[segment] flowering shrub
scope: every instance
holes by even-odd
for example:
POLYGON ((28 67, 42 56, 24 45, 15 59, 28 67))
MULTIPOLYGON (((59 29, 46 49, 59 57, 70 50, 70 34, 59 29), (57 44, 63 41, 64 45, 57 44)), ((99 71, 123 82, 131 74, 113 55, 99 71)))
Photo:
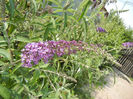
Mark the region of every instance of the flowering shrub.
POLYGON ((74 41, 69 41, 62 40, 58 41, 50 41, 42 42, 34 43, 36 42, 30 43, 28 43, 22 51, 21 58, 23 65, 23 66, 27 67, 31 67, 33 65, 39 64, 37 63, 41 60, 45 61, 43 62, 46 63, 48 62, 48 60, 52 59, 54 55, 57 55, 59 57, 63 55, 67 55, 66 54, 68 55, 74 53, 75 53, 80 50, 84 50, 83 49, 86 44, 87 43, 84 43, 81 41, 78 42, 73 40, 74 41))
POLYGON ((112 63, 117 64, 114 58, 118 58, 118 54, 121 49, 121 44, 124 42, 132 42, 132 30, 125 29, 124 25, 115 11, 112 12, 105 18, 106 11, 103 11, 102 2, 98 2, 101 0, 40 0, 40 3, 36 0, 28 0, 25 3, 24 0, 18 0, 14 3, 13 0, 8 0, 4 3, 5 0, 0 0, 0 6, 2 3, 2 19, 3 21, 0 26, 0 83, 0 96, 4 99, 17 99, 15 98, 24 99, 86 99, 91 98, 90 94, 94 87, 103 84, 103 79, 107 72, 112 67, 112 63), (22 65, 25 67, 33 67, 31 68, 23 68, 22 65), (40 41, 47 41, 45 42, 38 42, 40 41), (56 41, 49 41, 54 40, 56 41))

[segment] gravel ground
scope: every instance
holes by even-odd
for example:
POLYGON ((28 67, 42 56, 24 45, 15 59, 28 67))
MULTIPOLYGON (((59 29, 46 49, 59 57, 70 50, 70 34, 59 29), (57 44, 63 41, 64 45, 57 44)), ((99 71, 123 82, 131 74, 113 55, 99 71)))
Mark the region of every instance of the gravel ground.
POLYGON ((98 89, 93 93, 92 94, 95 98, 93 99, 133 99, 133 81, 132 81, 126 76, 122 73, 116 69, 115 68, 116 75, 115 77, 116 79, 114 84, 114 78, 113 74, 110 74, 110 75, 106 77, 107 84, 103 87, 98 89))

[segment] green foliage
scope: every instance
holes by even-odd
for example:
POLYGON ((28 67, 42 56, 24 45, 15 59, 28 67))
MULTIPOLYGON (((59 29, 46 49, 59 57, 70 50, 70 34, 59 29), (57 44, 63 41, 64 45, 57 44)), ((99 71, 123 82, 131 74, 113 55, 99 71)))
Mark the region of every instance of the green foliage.
POLYGON ((126 29, 119 17, 113 12, 106 18, 104 17, 104 13, 100 11, 102 7, 102 4, 94 9, 89 9, 93 3, 89 0, 82 0, 79 6, 74 5, 74 0, 44 0, 25 0, 2 0, 2 3, 0 0, 0 5, 2 6, 2 10, 0 20, 0 83, 0 97, 3 97, 5 99, 91 99, 91 92, 97 87, 105 83, 103 79, 110 69, 113 63, 117 64, 115 60, 118 58, 119 54, 118 54, 122 47, 121 44, 126 41, 132 41, 132 29, 126 29), (20 59, 21 51, 27 43, 33 42, 46 41, 50 40, 68 40, 66 41, 74 40, 78 41, 80 40, 85 42, 89 45, 89 44, 93 44, 100 45, 100 48, 90 46, 87 47, 92 50, 88 51, 80 52, 68 56, 56 57, 47 64, 41 62, 37 65, 31 68, 22 67, 21 61, 20 59), (107 32, 105 33, 100 33, 96 31, 96 27, 103 27, 107 32), (76 6, 77 10, 73 9, 76 6), (99 19, 98 14, 100 15, 100 21, 99 19))
POLYGON ((0 49, 0 55, 8 59, 9 61, 11 58, 9 51, 4 49, 0 49))
POLYGON ((0 95, 5 99, 10 99, 10 91, 5 87, 1 85, 0 86, 0 95))

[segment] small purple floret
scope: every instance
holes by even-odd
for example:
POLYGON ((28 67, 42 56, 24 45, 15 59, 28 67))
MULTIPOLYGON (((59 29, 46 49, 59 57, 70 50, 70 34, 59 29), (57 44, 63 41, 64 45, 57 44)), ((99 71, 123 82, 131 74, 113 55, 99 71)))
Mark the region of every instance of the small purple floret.
POLYGON ((101 27, 97 27, 96 31, 99 32, 108 32, 106 30, 101 27))

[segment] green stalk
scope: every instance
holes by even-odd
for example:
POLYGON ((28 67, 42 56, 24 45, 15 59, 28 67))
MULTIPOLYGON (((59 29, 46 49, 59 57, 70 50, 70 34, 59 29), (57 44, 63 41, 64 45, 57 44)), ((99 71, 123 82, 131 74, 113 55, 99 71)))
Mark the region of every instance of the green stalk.
POLYGON ((64 31, 67 26, 67 13, 68 12, 64 11, 64 31))
POLYGON ((5 0, 0 0, 0 7, 1 5, 0 9, 0 13, 2 21, 6 20, 5 19, 5 0))
POLYGON ((88 1, 85 6, 81 14, 81 15, 78 20, 79 21, 82 19, 86 11, 88 6, 90 3, 90 1, 88 0, 88 1))
POLYGON ((10 63, 13 64, 13 54, 11 48, 11 42, 7 32, 5 26, 6 28, 5 24, 6 26, 6 22, 4 22, 4 31, 3 29, 4 36, 8 45, 9 50, 11 58, 10 63))
POLYGON ((6 42, 7 42, 10 53, 11 58, 10 61, 11 65, 13 62, 13 55, 11 49, 11 43, 10 39, 6 30, 8 27, 7 23, 5 21, 5 7, 6 3, 5 0, 1 0, 0 2, 1 8, 1 14, 0 12, 2 20, 4 27, 3 32, 6 42))
POLYGON ((84 41, 86 41, 87 35, 87 23, 85 18, 83 18, 84 24, 84 41))

